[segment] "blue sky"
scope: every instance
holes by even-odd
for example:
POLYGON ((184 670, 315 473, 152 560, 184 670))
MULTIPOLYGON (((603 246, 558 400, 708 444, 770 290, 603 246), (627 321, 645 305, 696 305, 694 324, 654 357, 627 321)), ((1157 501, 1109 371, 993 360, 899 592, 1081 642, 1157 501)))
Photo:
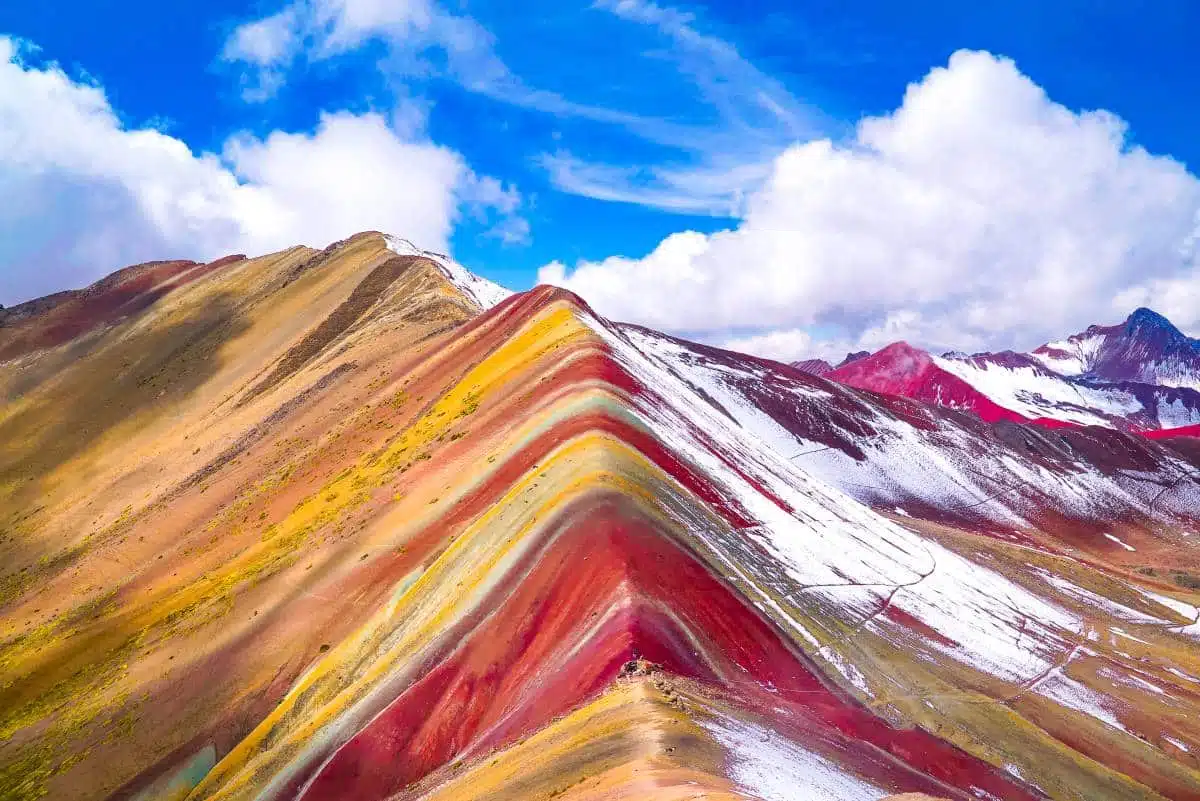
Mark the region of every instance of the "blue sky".
MULTIPOLYGON (((99 87, 123 130, 153 128, 201 153, 228 158, 231 137, 247 139, 260 159, 229 168, 241 182, 269 181, 259 173, 300 169, 265 156, 273 132, 318 138, 323 114, 377 115, 399 139, 456 155, 455 194, 446 200, 448 244, 456 257, 476 271, 516 289, 528 288, 547 264, 560 263, 562 284, 590 265, 603 280, 579 282, 598 296, 602 309, 691 335, 771 350, 762 337, 792 335, 792 349, 834 349, 894 334, 934 343, 943 335, 910 317, 938 317, 924 287, 865 307, 846 295, 828 294, 812 314, 771 313, 764 325, 715 296, 711 316, 656 314, 620 300, 632 273, 611 269, 614 256, 637 260, 637 271, 674 269, 645 259, 674 235, 742 230, 778 171, 774 160, 790 147, 829 138, 835 146, 855 147, 856 124, 865 117, 886 117, 901 107, 906 90, 965 49, 1013 60, 1022 77, 1072 113, 1101 108, 1124 121, 1118 155, 1137 147, 1173 160, 1190 178, 1200 160, 1199 53, 1194 46, 1200 8, 1184 0, 1156 3, 1152 12, 1108 0, 1044 2, 776 2, 655 5, 645 0, 519 3, 478 0, 302 0, 251 3, 42 0, 0 6, 0 33, 24 42, 22 69, 46 71, 55 61, 72 83, 99 87), (257 60, 237 44, 239 29, 281 13, 291 14, 289 55, 257 60)), ((30 262, 54 249, 42 242, 0 249, 0 303, 95 277, 121 265, 83 262, 137 251, 77 247, 59 272, 41 267, 30 278, 30 262)), ((1046 326, 1089 322, 1114 299, 1179 297, 1179 281, 1189 281, 1196 263, 1186 258, 1151 276, 1133 269, 1092 289, 1099 297, 1053 316, 1046 326)), ((1135 250, 1171 250, 1188 236, 1171 230, 1144 244, 1140 230, 1121 239, 1125 263, 1135 250)), ((726 263, 706 279, 710 296, 736 295, 739 289, 720 285, 724 271, 756 271, 755 263, 726 263)), ((150 239, 169 250, 193 244, 158 227, 150 239)), ((964 323, 982 347, 1003 329, 964 323)), ((824 256, 810 266, 777 264, 775 270, 837 271, 824 256)), ((659 280, 654 301, 668 306, 677 295, 659 280)), ((76 210, 81 201, 45 204, 46 214, 76 210)), ((405 235, 406 206, 395 207, 396 233, 405 235)), ((1190 213, 1190 184, 1176 209, 1183 220, 1190 213)), ((1032 338, 1043 332, 1035 322, 1015 321, 1032 338)), ((274 239, 230 236, 231 245, 274 239)), ((285 233, 306 231, 301 214, 285 233)), ((405 158, 426 159, 433 151, 416 149, 405 158)), ((437 177, 425 176, 413 186, 435 186, 437 177)), ((220 247, 216 234, 203 239, 204 247, 220 247)), ((398 154, 397 176, 409 168, 398 154)), ((280 186, 278 198, 300 190, 280 186)))

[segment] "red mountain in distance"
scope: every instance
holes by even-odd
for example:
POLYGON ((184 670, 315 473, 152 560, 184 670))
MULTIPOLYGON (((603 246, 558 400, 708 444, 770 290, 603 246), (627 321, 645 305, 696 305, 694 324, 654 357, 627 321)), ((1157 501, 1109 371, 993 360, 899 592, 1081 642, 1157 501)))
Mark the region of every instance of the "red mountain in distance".
POLYGON ((813 375, 823 376, 833 371, 834 367, 828 362, 822 359, 810 359, 794 362, 791 366, 813 375))
POLYGON ((823 359, 811 359, 792 362, 791 366, 814 375, 826 375, 834 370, 845 366, 855 361, 871 355, 869 351, 849 352, 846 357, 835 366, 823 359))
POLYGON ((1188 338, 1162 316, 1147 309, 1138 309, 1123 323, 1111 327, 1093 326, 1082 333, 1041 347, 1029 354, 1007 351, 969 355, 953 351, 937 357, 901 341, 870 355, 826 371, 799 361, 792 366, 856 387, 974 412, 988 422, 1003 420, 1033 422, 1050 427, 1098 425, 1133 432, 1181 430, 1200 424, 1200 341, 1188 338))
POLYGON ((1021 415, 999 406, 963 380, 941 368, 930 354, 903 342, 896 342, 871 355, 858 359, 828 372, 825 377, 853 387, 907 397, 947 407, 972 411, 988 422, 1003 420, 1018 422, 1027 420, 1021 415))

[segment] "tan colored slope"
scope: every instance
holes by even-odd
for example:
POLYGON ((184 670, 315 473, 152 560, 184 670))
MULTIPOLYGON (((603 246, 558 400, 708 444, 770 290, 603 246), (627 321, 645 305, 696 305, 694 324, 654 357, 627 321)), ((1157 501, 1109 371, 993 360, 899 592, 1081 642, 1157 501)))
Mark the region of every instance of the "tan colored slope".
POLYGON ((302 247, 245 262, 173 293, 144 313, 93 338, 0 367, 0 442, 0 506, 8 515, 0 523, 0 564, 17 570, 0 569, 0 605, 32 583, 35 574, 40 581, 70 563, 81 539, 98 533, 171 490, 177 479, 206 469, 269 413, 330 371, 355 365, 352 346, 372 348, 368 330, 387 331, 396 350, 462 322, 474 313, 430 263, 391 286, 376 286, 376 296, 355 310, 365 316, 338 333, 327 323, 346 311, 342 307, 385 261, 404 261, 386 250, 380 237, 360 237, 330 255, 302 247))
MULTIPOLYGON (((207 657, 258 627, 257 609, 269 610, 333 560, 352 559, 336 536, 324 536, 300 554, 295 540, 264 541, 263 532, 275 507, 297 503, 306 487, 359 452, 339 445, 339 432, 378 401, 391 381, 417 371, 476 310, 427 259, 395 256, 378 235, 369 233, 324 252, 301 248, 229 265, 166 295, 147 309, 67 344, 0 365, 0 745, 0 798, 90 798, 107 796, 157 757, 186 746, 192 730, 221 723, 235 739, 247 721, 224 719, 232 705, 251 718, 267 709, 277 677, 294 673, 337 628, 337 621, 315 618, 302 628, 274 627, 267 659, 238 657, 230 664, 205 666, 207 657), (116 738, 128 740, 116 750, 98 748, 116 738), (251 518, 245 502, 252 495, 260 498, 251 518)), ((448 373, 431 376, 431 393, 457 376, 448 373)), ((403 425, 404 410, 385 407, 396 420, 386 426, 403 425)))
POLYGON ((598 698, 510 748, 467 766, 453 765, 428 777, 408 796, 426 801, 496 798, 599 800, 636 798, 672 801, 679 799, 746 799, 722 773, 723 750, 695 721, 663 675, 621 681, 598 698))
MULTIPOLYGON (((689 798, 722 801, 756 798, 727 778, 726 752, 698 722, 723 704, 707 697, 701 685, 655 672, 619 681, 599 697, 511 747, 470 764, 454 764, 432 774, 402 797, 422 801, 466 801, 470 799, 565 799, 569 801, 614 801, 635 798, 651 801, 682 801, 689 798)), ((885 797, 882 801, 942 801, 918 792, 885 797)))

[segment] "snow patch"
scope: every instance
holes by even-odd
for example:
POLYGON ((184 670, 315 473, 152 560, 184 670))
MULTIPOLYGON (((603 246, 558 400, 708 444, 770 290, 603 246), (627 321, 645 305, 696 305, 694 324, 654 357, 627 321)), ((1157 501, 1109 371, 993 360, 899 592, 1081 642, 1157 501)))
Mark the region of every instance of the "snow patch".
POLYGON ((1128 732, 1116 716, 1103 703, 1112 700, 1101 694, 1065 675, 1060 668, 1055 668, 1045 680, 1035 690, 1038 694, 1055 701, 1069 708, 1086 714, 1120 731, 1128 732))
POLYGON ((1113 426, 1109 417, 1125 417, 1144 410, 1142 403, 1131 393, 1114 388, 1098 387, 1077 383, 1033 366, 1010 367, 994 363, 941 357, 932 357, 938 366, 965 381, 998 405, 1032 419, 1044 417, 1085 425, 1113 426))
POLYGON ((743 790, 762 801, 876 801, 887 794, 884 789, 846 771, 831 761, 801 747, 770 729, 751 723, 724 716, 704 720, 699 722, 729 753, 729 777, 743 790))
POLYGON ((1178 749, 1186 753, 1190 753, 1190 749, 1186 743, 1167 735, 1163 735, 1163 739, 1178 749))
POLYGON ((1128 551, 1135 552, 1136 548, 1129 545, 1115 535, 1106 532, 1102 536, 1119 545, 1128 551))
POLYGON ((389 250, 398 255, 420 256, 428 259, 435 263, 450 282, 481 309, 487 311, 515 293, 503 287, 471 272, 457 262, 442 254, 421 250, 407 240, 385 234, 384 239, 389 250))
MULTIPOLYGON (((1031 571, 1044 581, 1066 595, 1103 611, 1113 616, 1130 622, 1139 623, 1162 624, 1163 620, 1117 603, 1106 597, 1078 586, 1064 577, 1043 568, 1035 568, 1031 571)), ((1112 631, 1125 635, 1121 629, 1113 627, 1112 631)))
MULTIPOLYGON (((754 582, 796 603, 801 592, 811 591, 833 600, 848 623, 868 624, 879 611, 881 596, 892 593, 892 605, 924 621, 953 644, 932 643, 953 659, 1011 681, 1024 681, 1047 670, 1066 647, 1062 634, 1080 630, 1080 619, 992 570, 888 520, 835 488, 790 458, 804 445, 741 391, 732 373, 745 380, 762 368, 750 363, 726 367, 665 336, 634 327, 610 327, 595 319, 594 328, 609 345, 615 358, 653 394, 632 400, 647 424, 671 449, 708 474, 718 487, 758 522, 744 531, 741 541, 720 541, 700 533, 715 551, 737 554, 724 562, 755 565, 754 582), (755 543, 773 558, 766 563, 756 554, 755 543)), ((917 464, 932 470, 914 480, 926 491, 939 485, 951 503, 976 503, 985 492, 964 487, 963 473, 938 448, 919 440, 910 442, 914 428, 905 423, 880 419, 877 424, 901 442, 891 452, 897 460, 888 475, 911 477, 917 464)), ((797 625, 786 613, 784 621, 797 625)))

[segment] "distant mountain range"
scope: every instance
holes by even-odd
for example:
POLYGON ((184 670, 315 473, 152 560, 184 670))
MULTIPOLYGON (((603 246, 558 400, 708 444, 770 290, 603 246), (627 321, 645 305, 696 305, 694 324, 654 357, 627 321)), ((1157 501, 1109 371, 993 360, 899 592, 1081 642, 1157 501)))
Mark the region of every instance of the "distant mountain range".
POLYGON ((956 352, 935 355, 898 341, 874 353, 852 353, 836 367, 820 359, 795 362, 794 367, 853 387, 902 396, 975 413, 987 421, 1031 422, 1050 427, 1098 425, 1131 432, 1183 432, 1200 424, 1200 341, 1186 336, 1166 318, 1150 309, 1138 308, 1121 324, 1106 326, 1093 325, 1085 331, 1041 346, 1030 353, 1008 351, 967 354, 956 352))

